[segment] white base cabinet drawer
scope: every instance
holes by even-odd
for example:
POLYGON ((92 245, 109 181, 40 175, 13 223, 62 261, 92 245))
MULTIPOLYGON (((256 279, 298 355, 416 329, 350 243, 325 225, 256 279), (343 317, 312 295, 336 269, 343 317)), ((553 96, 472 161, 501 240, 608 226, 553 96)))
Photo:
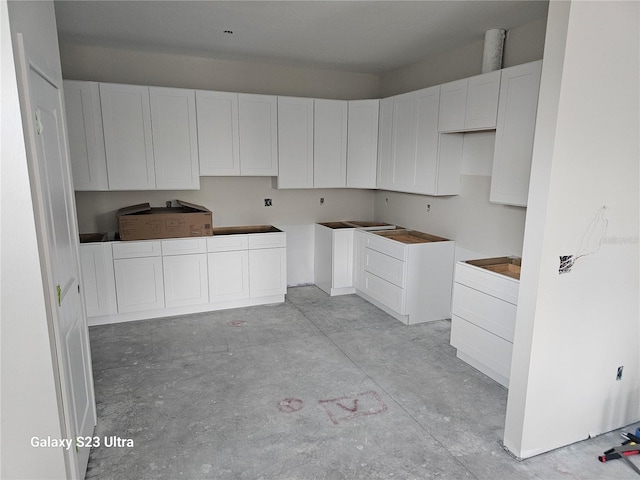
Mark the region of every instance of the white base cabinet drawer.
POLYGON ((206 254, 194 254, 192 255, 178 255, 162 257, 163 264, 165 299, 166 307, 175 307, 204 304, 208 303, 209 298, 208 285, 207 258, 206 254))
POLYGON ((139 257, 158 257, 162 255, 161 241, 151 241, 116 242, 112 244, 113 255, 113 259, 141 258, 139 257))
POLYGON ((516 305, 518 301, 519 281, 494 272, 471 265, 464 262, 457 262, 455 272, 455 282, 460 283, 467 286, 495 297, 516 305))
POLYGON ((385 306, 402 315, 406 314, 405 290, 384 280, 366 271, 364 273, 364 293, 376 300, 380 302, 385 306))
POLYGON ((458 357, 502 385, 508 388, 512 353, 512 343, 505 340, 453 314, 451 330, 451 345, 458 349, 458 357))
POLYGON ((513 342, 517 306, 515 305, 466 286, 459 283, 455 283, 453 297, 453 314, 466 320, 510 342, 513 342))
POLYGON ((210 253, 208 255, 209 283, 209 298, 212 303, 249 298, 249 253, 247 249, 243 251, 237 251, 210 253))
POLYGON ((365 270, 403 289, 406 283, 406 266, 405 262, 370 249, 365 249, 365 262, 364 266, 365 270))
POLYGON ((164 297, 163 274, 162 257, 144 257, 140 258, 120 259, 114 260, 118 313, 124 313, 160 309, 165 307, 164 297))
POLYGON ((402 261, 405 261, 407 257, 407 250, 404 244, 378 236, 374 234, 365 236, 365 246, 368 248, 379 252, 402 261))

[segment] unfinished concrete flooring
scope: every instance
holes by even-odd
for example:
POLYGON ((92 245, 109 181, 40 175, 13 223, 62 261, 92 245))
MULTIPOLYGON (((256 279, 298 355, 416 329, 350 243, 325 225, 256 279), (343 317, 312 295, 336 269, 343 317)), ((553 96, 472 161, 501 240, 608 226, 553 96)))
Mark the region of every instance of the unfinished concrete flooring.
POLYGON ((623 440, 614 432, 521 462, 510 457, 501 447, 507 391, 498 384, 457 359, 449 341, 450 321, 405 326, 355 295, 330 297, 315 287, 289 288, 286 303, 90 328, 98 415, 97 438, 132 439, 134 446, 99 447, 92 449, 87 479, 459 479, 608 479, 639 478, 622 460, 599 464, 596 456, 623 440))

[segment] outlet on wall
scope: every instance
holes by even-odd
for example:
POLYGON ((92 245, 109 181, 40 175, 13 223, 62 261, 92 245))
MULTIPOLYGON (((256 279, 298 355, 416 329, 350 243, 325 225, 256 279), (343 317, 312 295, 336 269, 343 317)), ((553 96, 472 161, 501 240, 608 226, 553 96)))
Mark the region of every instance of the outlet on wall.
POLYGON ((268 198, 264 199, 264 206, 267 207, 271 207, 272 205, 272 199, 268 198))
POLYGON ((323 205, 325 200, 324 197, 321 197, 320 200, 320 205, 323 205))

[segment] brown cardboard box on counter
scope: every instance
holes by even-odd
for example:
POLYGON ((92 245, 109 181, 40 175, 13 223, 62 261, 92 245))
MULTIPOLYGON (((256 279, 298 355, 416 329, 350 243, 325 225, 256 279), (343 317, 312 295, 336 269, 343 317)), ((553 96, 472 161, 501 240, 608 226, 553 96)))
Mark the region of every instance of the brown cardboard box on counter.
POLYGON ((213 229, 212 212, 204 207, 178 200, 179 207, 153 208, 148 203, 130 206, 118 210, 117 215, 119 234, 120 240, 140 240, 187 237, 206 236, 213 236, 213 229))

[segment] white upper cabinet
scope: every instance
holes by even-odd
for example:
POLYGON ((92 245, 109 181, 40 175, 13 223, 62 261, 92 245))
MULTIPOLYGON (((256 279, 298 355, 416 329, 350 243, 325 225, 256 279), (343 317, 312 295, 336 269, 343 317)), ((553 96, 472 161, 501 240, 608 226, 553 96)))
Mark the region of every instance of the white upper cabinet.
POLYGON ((439 112, 439 131, 443 132, 450 131, 460 131, 464 129, 468 80, 467 78, 441 85, 441 94, 439 112))
POLYGON ((361 188, 372 189, 376 188, 376 176, 378 149, 378 127, 380 100, 356 100, 348 102, 347 172, 346 177, 346 188, 361 188))
POLYGON ((109 186, 110 190, 147 190, 156 189, 154 157, 153 153, 149 88, 145 86, 100 83, 100 97, 101 101, 109 186))
POLYGON ((314 153, 313 149, 314 139, 314 100, 309 98, 283 97, 278 97, 278 153, 279 157, 277 188, 313 188, 314 153))
POLYGON ((238 129, 238 93, 207 91, 198 90, 196 94, 197 117, 200 176, 240 176, 239 136, 238 129))
POLYGON ((457 132, 496 128, 496 116, 500 83, 500 70, 492 72, 448 83, 441 86, 441 97, 439 115, 439 132, 457 132))
POLYGON ((392 185, 391 171, 392 161, 392 144, 393 124, 392 122, 394 97, 389 97, 384 99, 380 100, 379 111, 378 148, 378 156, 376 185, 378 189, 390 189, 392 185))
POLYGON ((278 176, 278 168, 277 97, 269 95, 243 94, 238 94, 238 108, 239 132, 240 174, 248 176, 278 176))
POLYGON ((318 188, 338 188, 346 186, 347 168, 347 129, 348 101, 315 99, 314 104, 313 180, 313 187, 318 188))
POLYGON ((459 193, 459 180, 462 156, 463 134, 438 134, 438 116, 440 101, 440 86, 436 86, 396 96, 380 101, 380 146, 378 188, 404 192, 431 195, 451 195, 459 193))
POLYGON ((465 130, 469 130, 492 129, 496 127, 496 123, 501 73, 500 69, 499 70, 472 77, 468 79, 468 84, 465 117, 465 130))
POLYGON ((102 121, 99 88, 98 83, 90 82, 64 80, 65 105, 68 130, 70 155, 75 191, 84 190, 92 191, 101 190, 109 190, 102 121))
POLYGON ((195 91, 186 89, 150 87, 149 91, 150 96, 153 143, 153 151, 155 162, 156 189, 176 189, 183 190, 200 188, 196 116, 195 91))
POLYGON ((494 154, 490 199, 491 202, 521 206, 527 206, 528 192, 532 153, 542 61, 537 61, 508 68, 502 70, 499 107, 494 154))

